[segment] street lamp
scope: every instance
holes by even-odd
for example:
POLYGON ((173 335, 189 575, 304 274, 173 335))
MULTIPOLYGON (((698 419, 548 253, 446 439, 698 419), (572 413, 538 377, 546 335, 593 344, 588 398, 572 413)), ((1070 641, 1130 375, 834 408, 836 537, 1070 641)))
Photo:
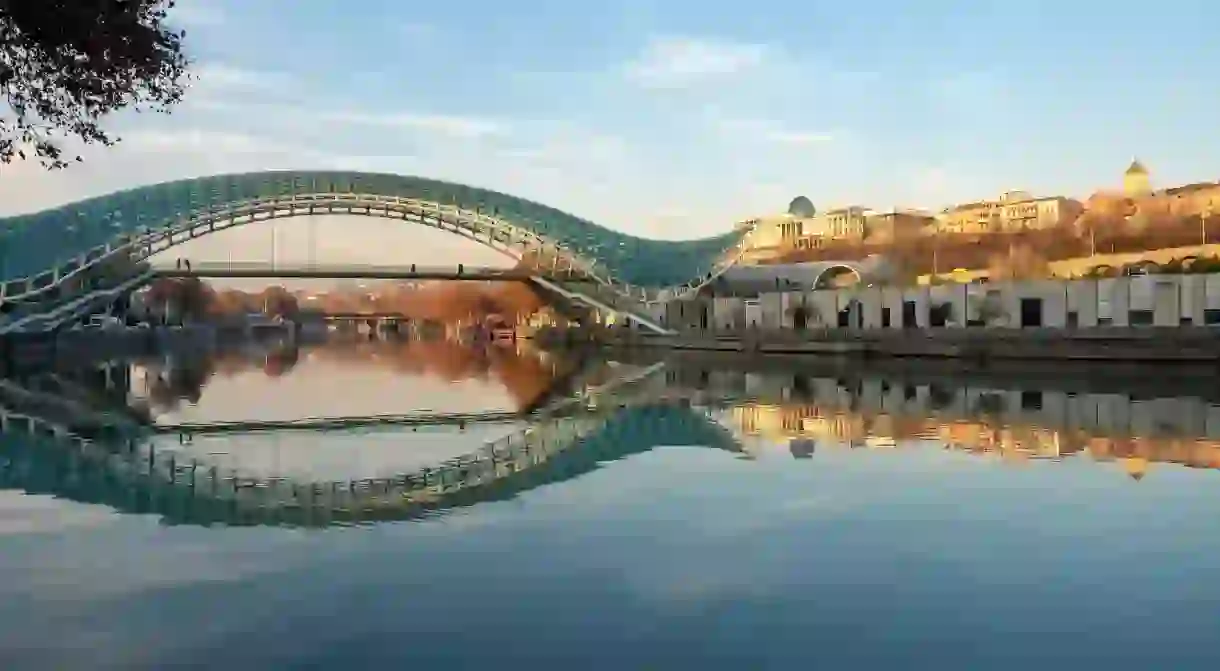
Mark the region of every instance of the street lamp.
POLYGON ((1201 215, 1201 245, 1205 245, 1208 243, 1207 228, 1207 222, 1213 212, 1213 206, 1210 200, 1208 204, 1201 215))

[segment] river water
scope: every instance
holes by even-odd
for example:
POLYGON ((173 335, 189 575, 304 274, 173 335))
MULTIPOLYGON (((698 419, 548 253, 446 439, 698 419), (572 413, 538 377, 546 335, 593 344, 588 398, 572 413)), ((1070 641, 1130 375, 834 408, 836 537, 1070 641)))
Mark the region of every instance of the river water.
POLYGON ((820 362, 699 359, 581 362, 524 351, 472 350, 446 343, 371 342, 134 362, 108 391, 95 374, 9 381, 0 461, 0 669, 357 668, 433 663, 436 668, 515 667, 570 669, 1007 668, 1212 669, 1220 662, 1220 472, 1220 400, 1207 377, 1166 382, 1172 371, 957 372, 931 365, 873 371, 820 362), (342 431, 242 431, 233 423, 420 414, 449 418, 449 426, 361 426, 342 431), (153 437, 93 433, 82 417, 116 416, 122 406, 167 428, 153 437), (502 413, 540 407, 547 418, 521 422, 502 413))

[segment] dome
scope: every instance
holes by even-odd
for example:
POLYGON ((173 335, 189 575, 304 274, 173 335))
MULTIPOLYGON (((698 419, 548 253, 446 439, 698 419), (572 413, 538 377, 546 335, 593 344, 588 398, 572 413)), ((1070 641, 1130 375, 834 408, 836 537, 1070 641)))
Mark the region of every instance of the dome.
POLYGON ((1139 174, 1147 176, 1148 172, 1144 165, 1137 159, 1134 159, 1124 174, 1131 175, 1139 174))
POLYGON ((1122 460, 1122 467, 1133 480, 1138 481, 1142 479, 1147 473, 1149 463, 1146 459, 1139 457, 1130 457, 1122 460))
POLYGON ((815 216, 816 210, 811 201, 806 196, 798 196, 791 201, 788 207, 788 214, 802 218, 811 218, 815 216))

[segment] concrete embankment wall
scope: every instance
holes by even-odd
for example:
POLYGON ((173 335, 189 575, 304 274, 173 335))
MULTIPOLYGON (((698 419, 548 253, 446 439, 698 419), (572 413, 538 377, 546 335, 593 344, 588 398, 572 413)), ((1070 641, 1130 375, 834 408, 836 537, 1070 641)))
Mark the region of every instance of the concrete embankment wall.
POLYGON ((1054 280, 988 284, 964 284, 929 287, 854 287, 832 290, 763 293, 755 298, 701 297, 655 306, 651 316, 678 334, 659 338, 624 329, 608 333, 609 341, 623 345, 652 346, 708 350, 925 357, 1169 361, 1220 359, 1220 275, 1167 275, 1063 281, 1054 280))
POLYGON ((1220 330, 1203 327, 1181 327, 1174 329, 1119 327, 1103 327, 1087 330, 1050 329, 995 331, 980 328, 949 330, 913 329, 894 333, 849 329, 820 333, 816 332, 798 333, 778 331, 681 333, 673 337, 621 332, 608 332, 603 342, 620 347, 644 347, 763 354, 812 354, 830 356, 955 358, 982 362, 995 359, 1101 361, 1220 361, 1220 330))
POLYGON ((1220 404, 1220 388, 1215 383, 1216 371, 1214 367, 1191 362, 1149 364, 1136 361, 1115 361, 1099 366, 1087 361, 996 359, 981 362, 973 360, 919 357, 881 357, 869 359, 847 356, 806 356, 802 355, 728 352, 650 347, 604 349, 601 353, 618 362, 647 367, 659 361, 667 361, 666 374, 670 383, 697 389, 715 382, 717 376, 747 377, 753 386, 779 384, 781 388, 763 397, 779 403, 788 392, 783 387, 800 386, 799 380, 812 377, 836 378, 846 383, 867 378, 885 378, 897 383, 943 384, 948 380, 955 385, 1020 389, 1047 389, 1070 393, 1134 393, 1138 395, 1160 397, 1187 396, 1205 398, 1220 404))

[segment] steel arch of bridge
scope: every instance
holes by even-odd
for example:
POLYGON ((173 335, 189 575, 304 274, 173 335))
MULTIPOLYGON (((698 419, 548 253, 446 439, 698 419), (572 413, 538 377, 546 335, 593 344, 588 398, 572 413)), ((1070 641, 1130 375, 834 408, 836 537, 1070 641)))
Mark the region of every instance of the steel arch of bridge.
POLYGON ((158 513, 169 523, 238 526, 273 523, 278 526, 313 526, 337 523, 358 524, 416 519, 488 501, 504 500, 546 484, 567 480, 601 467, 606 462, 669 444, 700 445, 735 453, 742 451, 733 434, 696 408, 660 403, 552 417, 433 467, 389 477, 345 481, 299 480, 243 474, 237 469, 210 464, 144 440, 92 440, 76 435, 72 430, 36 416, 0 408, 0 423, 10 439, 0 449, 0 489, 15 486, 32 493, 47 493, 88 503, 100 503, 124 512, 158 513), (130 494, 82 496, 89 485, 120 483, 137 487, 149 496, 135 497, 143 504, 134 510, 130 494), (70 463, 69 484, 38 482, 40 474, 63 473, 62 463, 70 463), (41 461, 47 467, 35 469, 29 460, 41 461), (56 447, 67 451, 57 457, 56 447))
POLYGON ((693 293, 737 262, 745 251, 753 226, 747 224, 721 236, 687 241, 652 240, 616 232, 570 214, 531 201, 475 187, 415 177, 371 173, 276 171, 187 179, 123 191, 32 214, 0 219, 0 272, 5 300, 30 298, 120 253, 138 261, 182 242, 226 228, 267 219, 322 214, 351 214, 394 218, 436 227, 476 241, 518 260, 530 251, 562 261, 565 268, 610 289, 614 294, 641 303, 662 302, 693 293))

